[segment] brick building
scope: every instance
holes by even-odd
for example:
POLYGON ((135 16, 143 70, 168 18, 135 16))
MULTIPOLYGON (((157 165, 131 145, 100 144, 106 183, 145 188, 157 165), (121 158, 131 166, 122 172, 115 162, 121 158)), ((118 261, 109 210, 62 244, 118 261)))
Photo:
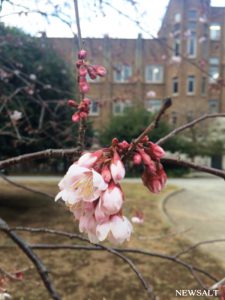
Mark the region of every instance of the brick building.
MULTIPOLYGON (((225 7, 210 7, 210 0, 170 0, 157 39, 143 39, 140 34, 137 39, 113 39, 106 36, 102 38, 86 38, 85 43, 90 59, 95 63, 104 65, 108 71, 107 77, 91 83, 91 88, 89 96, 92 100, 91 115, 97 128, 101 128, 112 115, 121 115, 126 107, 137 105, 143 106, 148 110, 154 112, 160 108, 163 98, 172 97, 174 103, 167 116, 168 120, 175 126, 209 112, 225 112, 225 7)), ((74 51, 75 47, 73 39, 65 38, 53 38, 49 40, 55 49, 70 63, 74 60, 75 55, 74 51)))

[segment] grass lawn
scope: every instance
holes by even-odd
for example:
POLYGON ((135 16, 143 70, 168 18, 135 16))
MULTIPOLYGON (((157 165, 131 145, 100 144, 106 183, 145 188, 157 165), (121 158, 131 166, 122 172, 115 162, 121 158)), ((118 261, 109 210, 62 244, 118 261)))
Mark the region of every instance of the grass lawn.
MULTIPOLYGON (((105 252, 97 252, 70 250, 61 250, 53 251, 40 250, 35 252, 41 257, 51 273, 55 285, 63 300, 142 300, 149 299, 139 281, 128 265, 123 262, 117 257, 105 252)), ((173 254, 185 248, 188 244, 185 240, 185 234, 179 233, 167 223, 163 217, 160 208, 160 200, 176 188, 170 185, 159 195, 153 195, 139 183, 124 183, 123 188, 126 196, 125 207, 125 215, 131 217, 136 209, 144 212, 144 224, 134 224, 134 233, 130 241, 122 247, 132 247, 167 254, 173 254)), ((72 232, 77 232, 77 225, 73 220, 72 216, 63 205, 47 200, 42 197, 21 190, 1 181, 0 194, 0 217, 4 218, 11 226, 21 225, 26 226, 55 228, 72 232)), ((158 299, 175 299, 175 289, 181 289, 200 288, 188 271, 173 263, 156 258, 129 254, 145 277, 154 287, 158 299)), ((46 300, 50 298, 31 263, 26 258, 3 233, 0 233, 0 245, 6 248, 0 248, 0 266, 8 271, 27 269, 24 280, 9 285, 8 290, 13 295, 13 299, 24 300, 46 300)), ((195 265, 205 269, 219 278, 224 277, 224 272, 216 262, 198 250, 196 250, 182 257, 188 262, 192 261, 195 265)), ((19 232, 20 235, 27 239, 31 243, 74 243, 82 244, 78 241, 71 241, 58 237, 46 235, 23 233, 19 232)), ((55 182, 36 183, 27 181, 26 184, 40 190, 44 190, 54 194, 58 191, 55 182)), ((212 283, 206 280, 205 283, 212 283)))

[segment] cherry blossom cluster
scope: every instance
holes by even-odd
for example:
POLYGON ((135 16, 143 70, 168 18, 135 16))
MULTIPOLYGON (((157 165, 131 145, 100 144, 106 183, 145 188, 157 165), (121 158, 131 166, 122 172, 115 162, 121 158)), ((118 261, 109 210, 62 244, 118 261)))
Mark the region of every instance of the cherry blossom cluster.
POLYGON ((78 77, 79 89, 82 94, 87 94, 90 88, 89 85, 87 81, 87 74, 93 80, 95 80, 98 76, 100 77, 104 77, 106 74, 106 70, 103 66, 99 65, 91 65, 86 61, 85 60, 87 57, 87 51, 83 49, 79 51, 78 56, 78 60, 76 63, 76 68, 77 66, 79 76, 78 77))
MULTIPOLYGON (((106 70, 103 66, 99 65, 91 65, 85 60, 87 57, 87 51, 83 49, 81 49, 78 54, 78 59, 76 63, 76 66, 78 70, 78 81, 80 93, 81 93, 83 97, 89 91, 90 87, 87 81, 87 76, 88 76, 93 80, 97 78, 97 76, 102 77, 106 76, 106 70)), ((76 110, 72 117, 72 121, 76 123, 80 121, 81 119, 85 119, 88 117, 91 100, 86 97, 84 97, 79 104, 75 101, 73 100, 69 100, 67 104, 75 108, 76 110)))
POLYGON ((144 168, 144 172, 142 178, 144 185, 151 191, 155 193, 159 192, 164 187, 167 178, 159 159, 165 155, 163 149, 159 146, 151 142, 145 137, 142 141, 135 146, 135 150, 132 150, 132 145, 125 141, 119 142, 116 138, 113 139, 111 147, 101 149, 95 152, 83 154, 78 161, 71 165, 66 174, 59 184, 60 191, 56 197, 56 201, 61 198, 66 204, 74 215, 75 219, 79 221, 79 230, 88 234, 90 241, 95 243, 107 239, 114 243, 122 243, 130 238, 133 229, 131 223, 123 214, 124 195, 120 183, 125 175, 125 168, 122 161, 124 157, 131 159, 135 165, 143 164, 144 168))
POLYGON ((72 115, 72 121, 75 123, 79 122, 82 119, 86 119, 88 116, 89 112, 89 108, 91 103, 90 99, 86 98, 85 98, 78 104, 76 101, 72 100, 68 100, 68 105, 73 107, 76 108, 76 112, 72 115))

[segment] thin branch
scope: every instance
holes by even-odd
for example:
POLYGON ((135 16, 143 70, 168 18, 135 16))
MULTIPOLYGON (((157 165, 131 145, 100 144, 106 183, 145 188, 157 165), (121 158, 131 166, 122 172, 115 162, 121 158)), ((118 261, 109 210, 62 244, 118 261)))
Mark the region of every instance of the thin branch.
POLYGON ((140 272, 131 260, 117 251, 117 249, 110 248, 102 245, 97 244, 93 244, 86 238, 78 234, 70 233, 63 231, 51 229, 44 228, 40 228, 20 227, 14 227, 16 228, 12 228, 9 230, 16 231, 26 231, 34 233, 44 233, 58 235, 66 237, 72 239, 78 239, 82 241, 88 242, 89 244, 93 245, 94 249, 98 250, 98 246, 101 250, 105 250, 112 254, 116 255, 117 256, 126 262, 135 273, 141 282, 144 287, 151 296, 152 299, 154 299, 153 289, 149 284, 144 278, 140 272))
POLYGON ((202 121, 209 118, 224 117, 225 117, 225 113, 216 113, 214 114, 207 114, 200 117, 190 122, 179 127, 175 129, 167 135, 160 139, 156 142, 158 145, 162 145, 164 143, 169 139, 180 132, 184 131, 185 129, 193 127, 193 126, 202 121))
POLYGON ((132 152, 136 147, 139 142, 141 142, 144 137, 151 131, 158 126, 158 124, 161 118, 165 112, 172 104, 172 100, 170 98, 166 98, 168 99, 165 99, 164 103, 160 110, 157 114, 153 120, 145 130, 131 143, 131 145, 126 154, 123 158, 125 160, 132 152))
POLYGON ((82 45, 82 38, 80 24, 79 11, 78 4, 78 0, 74 0, 75 15, 77 28, 78 34, 78 46, 79 50, 81 49, 82 45))
POLYGON ((76 153, 76 148, 72 148, 74 149, 51 149, 35 152, 17 156, 12 158, 1 161, 0 162, 0 169, 20 163, 26 161, 34 160, 38 159, 55 158, 63 158, 66 156, 74 156, 74 153, 79 155, 79 154, 78 150, 76 153))
POLYGON ((216 240, 212 240, 202 241, 197 243, 189 247, 188 247, 182 251, 176 254, 175 256, 176 258, 181 256, 199 247, 200 246, 208 244, 218 243, 225 242, 225 239, 214 239, 216 240))
POLYGON ((29 192, 35 193, 40 195, 43 196, 47 197, 51 199, 54 199, 54 195, 44 192, 28 187, 14 181, 10 179, 6 176, 0 172, 0 177, 5 181, 12 185, 17 187, 18 188, 25 190, 29 192))
POLYGON ((223 178, 225 181, 225 171, 218 169, 213 168, 199 165, 186 161, 178 159, 168 158, 164 158, 160 161, 164 164, 169 165, 173 165, 182 167, 191 168, 196 170, 214 175, 223 178))
MULTIPOLYGON (((134 253, 142 254, 167 260, 172 261, 180 265, 181 265, 190 271, 193 275, 193 276, 197 275, 192 271, 196 271, 203 274, 209 278, 214 281, 218 281, 219 280, 204 270, 201 269, 197 267, 192 266, 189 264, 177 258, 173 254, 172 256, 163 254, 160 253, 147 251, 139 249, 131 248, 112 248, 115 250, 119 252, 123 252, 134 253)), ((64 231, 57 230, 44 228, 40 228, 22 227, 21 226, 17 227, 11 228, 11 230, 18 231, 25 231, 33 233, 45 233, 57 235, 64 236, 71 239, 78 239, 86 242, 90 244, 90 241, 86 238, 78 234, 73 233, 69 233, 64 231)), ((103 246, 95 243, 92 250, 99 250, 103 249, 103 246)), ((73 246, 75 250, 79 245, 71 245, 73 246)), ((66 247, 66 245, 65 245, 61 245, 59 246, 66 247)), ((55 245, 51 245, 52 248, 55 245)), ((88 248, 84 248, 85 251, 88 248)), ((83 247, 83 245, 80 246, 83 247)))
POLYGON ((16 233, 12 231, 4 220, 0 218, 0 230, 4 232, 12 241, 14 241, 23 252, 32 262, 36 268, 46 288, 51 296, 52 299, 57 300, 61 300, 60 296, 59 296, 54 287, 48 275, 48 271, 45 266, 40 259, 32 250, 24 240, 19 237, 16 233))

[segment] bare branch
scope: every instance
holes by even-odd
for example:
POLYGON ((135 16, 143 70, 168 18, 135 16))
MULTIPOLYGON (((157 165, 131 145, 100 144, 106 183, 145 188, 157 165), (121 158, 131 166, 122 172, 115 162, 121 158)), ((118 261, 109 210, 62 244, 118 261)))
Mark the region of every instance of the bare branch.
POLYGON ((19 237, 16 233, 12 231, 4 220, 0 218, 0 230, 4 232, 11 240, 15 242, 18 246, 30 260, 35 266, 46 288, 51 296, 52 299, 57 300, 61 300, 60 296, 59 296, 54 287, 48 275, 48 271, 45 266, 40 259, 32 250, 24 240, 19 237))
POLYGON ((175 129, 167 135, 160 139, 156 142, 158 145, 162 145, 164 143, 169 139, 180 132, 184 131, 185 129, 193 127, 193 126, 202 121, 209 118, 225 117, 225 113, 218 113, 214 114, 207 114, 200 117, 190 122, 179 127, 175 129))
POLYGON ((191 168, 196 170, 214 175, 222 178, 225 179, 225 171, 218 169, 213 168, 199 165, 186 161, 178 159, 168 158, 165 158, 161 159, 161 161, 163 164, 174 165, 182 167, 191 168))
POLYGON ((54 199, 54 195, 49 194, 45 192, 40 191, 29 187, 25 186, 10 179, 6 176, 0 172, 0 177, 7 182, 12 185, 17 187, 18 188, 25 190, 29 192, 35 193, 40 195, 43 196, 47 197, 51 199, 54 199))

